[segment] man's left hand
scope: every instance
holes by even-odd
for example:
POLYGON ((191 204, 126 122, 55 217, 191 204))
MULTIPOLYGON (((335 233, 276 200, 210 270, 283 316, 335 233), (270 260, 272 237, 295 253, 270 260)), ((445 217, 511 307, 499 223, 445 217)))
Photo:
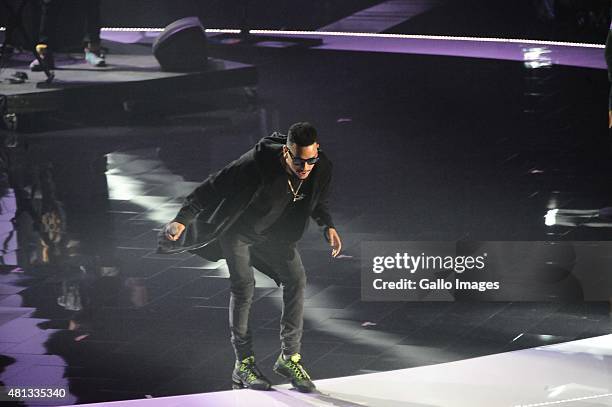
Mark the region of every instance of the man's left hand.
POLYGON ((332 249, 332 257, 337 257, 341 250, 342 245, 341 240, 335 228, 328 228, 327 231, 327 239, 332 249))

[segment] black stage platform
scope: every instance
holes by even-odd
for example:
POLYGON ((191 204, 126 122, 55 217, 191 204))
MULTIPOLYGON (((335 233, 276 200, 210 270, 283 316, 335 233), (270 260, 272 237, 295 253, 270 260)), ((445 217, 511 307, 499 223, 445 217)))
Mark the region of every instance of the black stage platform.
POLYGON ((185 73, 162 72, 153 55, 112 55, 107 58, 108 68, 93 68, 82 60, 68 60, 66 66, 60 61, 55 73, 55 80, 50 84, 46 84, 44 72, 36 73, 27 71, 27 66, 18 65, 3 69, 0 73, 0 98, 4 100, 4 110, 3 114, 18 114, 44 112, 77 110, 111 105, 129 100, 150 100, 154 98, 169 98, 187 92, 216 90, 220 89, 253 85, 257 83, 257 72, 255 66, 231 61, 216 59, 209 59, 209 67, 206 71, 185 73), (24 84, 11 84, 6 81, 18 71, 26 71, 30 78, 24 84))

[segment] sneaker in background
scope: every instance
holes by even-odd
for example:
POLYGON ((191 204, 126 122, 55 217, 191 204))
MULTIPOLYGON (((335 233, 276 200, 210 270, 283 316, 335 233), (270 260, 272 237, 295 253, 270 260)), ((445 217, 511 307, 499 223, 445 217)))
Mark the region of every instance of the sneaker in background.
POLYGON ((105 56, 98 50, 95 51, 88 48, 85 48, 85 58, 87 62, 91 65, 95 67, 105 67, 106 65, 105 56))
POLYGON ((55 69, 54 57, 52 52, 51 52, 46 44, 38 44, 36 47, 36 52, 40 59, 35 59, 31 62, 29 66, 31 71, 36 72, 40 72, 46 70, 44 69, 50 70, 55 69))

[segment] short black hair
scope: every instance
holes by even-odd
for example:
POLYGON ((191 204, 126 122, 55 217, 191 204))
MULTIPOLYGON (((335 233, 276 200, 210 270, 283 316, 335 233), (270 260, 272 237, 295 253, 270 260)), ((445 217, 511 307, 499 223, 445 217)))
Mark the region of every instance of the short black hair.
POLYGON ((297 146, 304 147, 309 146, 317 142, 317 132, 314 126, 307 122, 298 122, 290 126, 288 133, 287 140, 287 144, 296 144, 297 146))

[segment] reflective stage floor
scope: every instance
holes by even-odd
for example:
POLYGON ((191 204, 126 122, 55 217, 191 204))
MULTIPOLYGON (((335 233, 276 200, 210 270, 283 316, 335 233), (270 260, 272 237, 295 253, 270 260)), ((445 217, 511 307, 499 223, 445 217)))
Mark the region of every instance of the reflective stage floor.
MULTIPOLYGON (((299 396, 304 404, 392 405, 401 379, 405 405, 520 405, 609 393, 607 336, 584 343, 532 350, 536 347, 607 335, 612 329, 608 303, 367 303, 360 300, 360 242, 371 240, 608 240, 610 229, 574 222, 547 226, 544 219, 549 209, 582 210, 612 206, 609 176, 612 164, 606 114, 608 84, 605 70, 523 61, 317 49, 228 46, 214 46, 214 57, 257 65, 259 88, 177 96, 170 102, 132 101, 128 105, 76 115, 66 113, 29 117, 17 147, 2 150, 2 265, 0 277, 0 380, 6 386, 40 386, 65 388, 71 395, 65 400, 28 400, 27 405, 86 403, 198 394, 180 400, 181 405, 217 396, 233 401, 252 392, 201 393, 229 390, 233 358, 227 323, 229 294, 225 262, 211 263, 190 255, 166 256, 155 254, 157 229, 174 215, 183 197, 212 171, 220 168, 274 130, 285 131, 292 122, 310 120, 319 128, 322 147, 334 162, 332 210, 344 243, 344 257, 331 260, 325 243, 314 229, 299 243, 308 278, 303 354, 306 366, 329 399, 297 395, 286 391, 252 395, 262 402, 274 396, 280 405, 299 396)), ((264 373, 281 386, 270 369, 279 351, 278 335, 280 292, 271 281, 258 273, 256 295, 251 316, 257 357, 264 373)), ((124 43, 121 50, 149 52, 145 46, 124 43)), ((583 402, 603 406, 609 400, 603 398, 583 402)))

